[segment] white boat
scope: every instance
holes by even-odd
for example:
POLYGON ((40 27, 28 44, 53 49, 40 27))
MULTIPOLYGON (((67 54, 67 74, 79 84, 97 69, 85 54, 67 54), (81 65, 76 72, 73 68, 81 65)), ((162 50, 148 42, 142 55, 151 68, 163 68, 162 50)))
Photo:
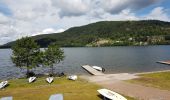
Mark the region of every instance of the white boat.
POLYGON ((68 79, 71 80, 77 80, 77 75, 72 75, 68 76, 68 79))
POLYGON ((104 68, 97 66, 92 66, 92 68, 96 69, 96 70, 104 72, 106 70, 104 68))
POLYGON ((46 81, 49 83, 52 83, 54 78, 53 77, 49 77, 47 79, 46 77, 46 81))
POLYGON ((33 83, 31 82, 35 81, 36 77, 31 77, 28 79, 29 83, 33 83))
POLYGON ((49 100, 63 100, 63 94, 54 94, 50 96, 49 100))
POLYGON ((0 98, 0 100, 13 100, 13 97, 11 96, 9 97, 4 97, 0 98))
POLYGON ((93 66, 91 67, 99 71, 102 71, 102 68, 97 66, 93 66))
POLYGON ((0 89, 4 88, 8 83, 8 81, 2 81, 0 84, 0 89))
POLYGON ((105 99, 105 97, 112 100, 128 100, 126 98, 119 94, 110 90, 106 89, 100 89, 98 90, 97 90, 100 94, 104 96, 105 99))

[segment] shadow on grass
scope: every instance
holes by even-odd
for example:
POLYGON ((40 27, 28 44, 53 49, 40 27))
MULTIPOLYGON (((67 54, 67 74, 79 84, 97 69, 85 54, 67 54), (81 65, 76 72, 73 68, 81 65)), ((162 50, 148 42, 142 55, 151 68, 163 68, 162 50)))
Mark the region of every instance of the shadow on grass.
POLYGON ((96 95, 102 100, 112 100, 110 99, 109 99, 101 95, 96 95))

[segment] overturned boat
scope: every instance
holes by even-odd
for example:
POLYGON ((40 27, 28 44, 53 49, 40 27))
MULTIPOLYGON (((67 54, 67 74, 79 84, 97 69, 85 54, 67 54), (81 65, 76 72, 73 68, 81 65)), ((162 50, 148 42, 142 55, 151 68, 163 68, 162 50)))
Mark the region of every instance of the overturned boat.
POLYGON ((46 77, 46 81, 49 83, 52 83, 54 78, 53 77, 49 77, 47 79, 46 77))
POLYGON ((71 80, 77 80, 77 75, 72 75, 68 76, 68 79, 71 80))
POLYGON ((8 85, 8 81, 2 81, 0 84, 0 89, 1 89, 8 85))
POLYGON ((35 81, 36 79, 36 77, 30 77, 28 80, 29 83, 31 83, 35 81))

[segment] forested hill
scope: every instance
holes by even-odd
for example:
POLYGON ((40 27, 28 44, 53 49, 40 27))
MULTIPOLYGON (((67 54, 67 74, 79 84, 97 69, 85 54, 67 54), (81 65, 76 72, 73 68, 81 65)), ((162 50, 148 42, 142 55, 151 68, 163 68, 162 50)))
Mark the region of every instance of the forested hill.
MULTIPOLYGON (((125 45, 141 45, 160 44, 170 44, 170 22, 166 22, 155 20, 143 20, 141 21, 103 21, 90 24, 83 26, 70 28, 64 32, 60 33, 56 33, 41 35, 35 36, 33 37, 36 41, 41 47, 46 47, 49 43, 54 42, 63 47, 71 47, 90 46, 106 46, 125 45)), ((11 42, 4 45, 2 46, 5 47, 9 47, 15 42, 11 42)))

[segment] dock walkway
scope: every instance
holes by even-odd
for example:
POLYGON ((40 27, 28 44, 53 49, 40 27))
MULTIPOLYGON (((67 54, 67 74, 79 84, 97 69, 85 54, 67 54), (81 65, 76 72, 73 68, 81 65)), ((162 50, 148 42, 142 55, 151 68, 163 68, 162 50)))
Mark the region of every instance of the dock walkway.
POLYGON ((83 68, 91 74, 94 75, 98 76, 96 75, 103 75, 105 74, 92 68, 91 66, 87 65, 83 65, 82 68, 83 68))

